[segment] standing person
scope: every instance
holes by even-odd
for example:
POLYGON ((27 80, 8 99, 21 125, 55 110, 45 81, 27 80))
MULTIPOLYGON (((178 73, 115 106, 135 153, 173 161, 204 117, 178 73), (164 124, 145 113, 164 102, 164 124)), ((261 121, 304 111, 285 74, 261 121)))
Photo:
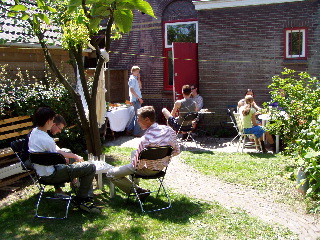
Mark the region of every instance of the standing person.
MULTIPOLYGON (((178 100, 174 103, 174 107, 171 112, 171 113, 165 108, 162 109, 162 112, 167 120, 169 125, 176 131, 180 130, 184 131, 184 126, 188 126, 192 124, 192 121, 187 121, 183 122, 184 117, 190 112, 194 112, 199 111, 198 107, 195 101, 194 102, 192 98, 190 98, 191 92, 191 87, 188 85, 184 85, 182 88, 183 99, 179 100, 178 100), (176 118, 176 116, 176 115, 179 109, 179 114, 176 118), (181 126, 182 122, 184 124, 181 126)), ((185 132, 183 132, 183 136, 182 138, 184 141, 187 137, 189 135, 185 132)))
POLYGON ((141 137, 142 133, 141 129, 137 121, 137 111, 140 107, 141 109, 141 104, 143 104, 142 94, 141 93, 142 85, 140 77, 140 67, 134 65, 131 69, 131 74, 128 81, 129 91, 130 102, 131 102, 134 108, 134 116, 127 129, 127 134, 131 135, 133 132, 133 135, 137 137, 141 137))
MULTIPOLYGON (((142 136, 138 149, 133 152, 131 156, 131 163, 118 167, 113 168, 106 174, 116 186, 129 195, 131 193, 132 181, 127 178, 128 175, 135 173, 142 175, 155 175, 164 168, 168 166, 169 157, 164 158, 155 165, 151 162, 142 161, 138 160, 139 155, 141 151, 145 148, 149 146, 162 146, 171 145, 173 148, 172 156, 178 155, 180 153, 180 149, 177 141, 175 132, 170 127, 156 123, 155 120, 156 116, 154 108, 151 106, 145 106, 138 109, 137 114, 138 118, 138 122, 140 126, 145 132, 144 136, 142 136)), ((141 188, 137 186, 137 193, 144 193, 141 198, 144 199, 150 194, 149 190, 141 188)))
POLYGON ((197 86, 193 84, 189 86, 191 87, 191 97, 193 100, 194 101, 198 104, 197 105, 199 112, 203 107, 203 100, 202 96, 199 95, 197 86))
POLYGON ((257 124, 255 115, 256 111, 257 110, 253 107, 254 101, 253 97, 251 95, 247 95, 245 98, 245 102, 246 104, 239 109, 239 113, 243 115, 243 121, 244 133, 247 134, 254 134, 256 138, 260 138, 260 140, 262 148, 263 153, 267 153, 268 152, 266 149, 263 139, 263 134, 265 133, 267 140, 270 144, 274 153, 276 152, 275 145, 274 141, 272 137, 269 133, 264 131, 262 127, 257 124))
MULTIPOLYGON (((248 96, 248 95, 253 97, 254 99, 254 91, 251 89, 247 89, 245 93, 244 97, 248 96)), ((238 103, 238 107, 237 107, 238 109, 246 104, 245 102, 245 98, 243 99, 241 99, 238 103)), ((252 106, 258 111, 261 110, 261 109, 254 101, 252 106)))
MULTIPOLYGON (((44 166, 36 164, 32 164, 37 173, 45 182, 53 184, 64 182, 69 182, 75 178, 79 178, 80 184, 77 194, 73 199, 73 203, 78 207, 88 212, 101 212, 94 204, 89 196, 89 192, 91 188, 92 182, 95 175, 95 165, 83 161, 82 157, 78 163, 69 165, 63 164, 44 166)), ((52 128, 54 118, 56 114, 50 107, 40 107, 35 114, 35 119, 38 126, 32 130, 29 139, 29 153, 38 152, 57 152, 57 147, 52 137, 46 132, 52 128)))

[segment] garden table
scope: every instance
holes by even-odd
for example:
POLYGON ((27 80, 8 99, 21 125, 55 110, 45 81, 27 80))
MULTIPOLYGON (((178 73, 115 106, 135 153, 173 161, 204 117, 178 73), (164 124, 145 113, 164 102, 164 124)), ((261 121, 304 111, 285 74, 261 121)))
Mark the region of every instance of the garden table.
MULTIPOLYGON (((98 161, 92 160, 90 161, 89 159, 89 162, 94 164, 96 167, 96 174, 98 178, 97 184, 99 189, 102 190, 103 186, 102 175, 103 173, 107 173, 113 166, 109 164, 104 161, 98 161)), ((113 198, 115 193, 115 189, 114 184, 110 181, 109 185, 110 193, 110 198, 113 198)))
MULTIPOLYGON (((270 119, 271 119, 271 115, 269 114, 261 114, 257 117, 261 120, 262 120, 262 126, 265 126, 270 119)), ((276 153, 280 152, 279 151, 279 135, 275 135, 276 139, 276 153)))
POLYGON ((129 107, 123 106, 119 107, 113 108, 111 110, 106 112, 106 116, 109 120, 110 125, 110 129, 114 132, 120 132, 124 131, 126 127, 130 124, 131 121, 134 116, 134 107, 132 106, 129 107))

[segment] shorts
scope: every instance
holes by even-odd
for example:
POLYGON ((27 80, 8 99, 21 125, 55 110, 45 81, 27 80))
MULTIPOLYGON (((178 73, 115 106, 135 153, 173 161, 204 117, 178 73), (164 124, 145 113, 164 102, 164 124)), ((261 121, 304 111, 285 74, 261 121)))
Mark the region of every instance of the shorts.
POLYGON ((192 125, 186 126, 181 126, 174 117, 169 117, 168 120, 168 124, 176 131, 191 131, 192 125))
POLYGON ((245 134, 254 134, 256 138, 260 138, 264 133, 265 132, 261 126, 254 126, 251 128, 245 128, 244 131, 245 134))

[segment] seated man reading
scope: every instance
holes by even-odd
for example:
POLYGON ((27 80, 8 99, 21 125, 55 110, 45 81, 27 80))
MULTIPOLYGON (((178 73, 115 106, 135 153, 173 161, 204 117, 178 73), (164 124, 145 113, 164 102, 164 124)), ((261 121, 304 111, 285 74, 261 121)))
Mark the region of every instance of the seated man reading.
MULTIPOLYGON (((156 115, 153 106, 145 106, 137 110, 138 122, 142 130, 146 130, 144 136, 141 137, 141 141, 137 150, 134 151, 131 157, 131 163, 118 167, 113 168, 106 174, 116 186, 129 195, 131 193, 132 181, 127 178, 128 175, 135 173, 142 175, 154 175, 165 168, 168 164, 169 158, 165 158, 157 162, 156 166, 149 165, 144 162, 139 161, 138 165, 138 158, 140 153, 145 147, 152 146, 160 146, 171 145, 173 148, 172 156, 178 155, 180 153, 180 149, 177 141, 175 132, 169 127, 164 125, 160 125, 155 122, 156 115)), ((140 193, 149 192, 149 190, 143 189, 137 186, 137 192, 140 193)), ((140 198, 144 199, 150 194, 143 194, 140 198)))
MULTIPOLYGON (((49 166, 44 166, 37 164, 33 164, 33 167, 41 178, 45 181, 49 183, 55 184, 63 182, 69 182, 75 178, 79 178, 80 184, 77 194, 73 199, 73 203, 79 208, 89 212, 101 212, 93 203, 92 200, 88 195, 91 188, 92 182, 95 175, 95 165, 85 162, 80 158, 78 163, 69 165, 61 164, 49 166)), ((56 114, 50 107, 40 107, 35 114, 35 119, 38 127, 34 128, 30 134, 29 141, 29 153, 38 152, 58 152, 57 147, 52 137, 46 132, 52 128, 54 118, 56 114)))

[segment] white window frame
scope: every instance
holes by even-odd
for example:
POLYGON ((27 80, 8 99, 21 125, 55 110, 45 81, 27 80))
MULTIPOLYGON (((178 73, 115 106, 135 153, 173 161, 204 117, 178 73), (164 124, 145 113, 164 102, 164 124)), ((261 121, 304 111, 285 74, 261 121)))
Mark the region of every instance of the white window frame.
POLYGON ((189 24, 195 24, 196 26, 196 43, 198 43, 198 21, 181 21, 181 22, 165 23, 165 48, 172 48, 172 44, 168 44, 168 40, 167 35, 168 26, 176 25, 189 24))
POLYGON ((306 41, 307 37, 306 36, 307 32, 306 28, 295 28, 291 29, 286 29, 285 32, 285 58, 290 59, 302 58, 306 58, 306 41), (300 55, 290 55, 289 52, 289 48, 290 44, 289 39, 290 41, 289 34, 293 32, 301 32, 302 34, 302 54, 300 55))

